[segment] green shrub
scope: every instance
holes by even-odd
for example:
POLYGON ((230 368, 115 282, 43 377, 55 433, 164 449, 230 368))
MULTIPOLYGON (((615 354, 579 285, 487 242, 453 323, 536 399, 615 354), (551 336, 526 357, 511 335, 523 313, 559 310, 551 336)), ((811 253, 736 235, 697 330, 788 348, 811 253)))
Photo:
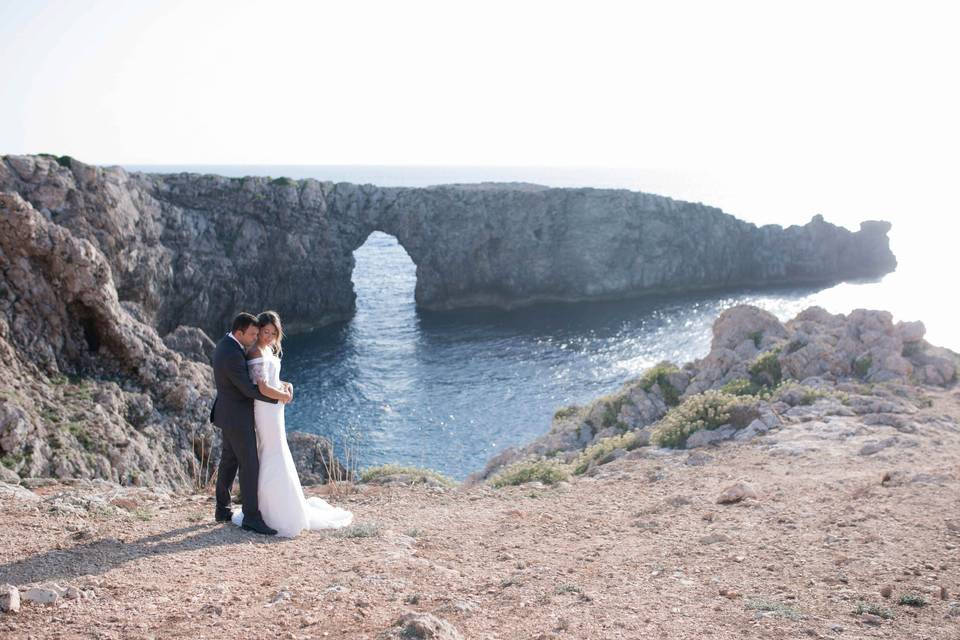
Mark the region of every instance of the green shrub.
POLYGON ((73 160, 71 156, 67 155, 63 155, 56 158, 57 163, 61 166, 68 168, 70 168, 73 160))
POLYGON ((674 364, 668 361, 663 361, 646 371, 640 380, 640 386, 646 391, 650 391, 655 384, 659 386, 665 402, 669 406, 676 406, 679 402, 679 393, 676 389, 669 381, 669 376, 679 370, 674 364))
POLYGON ((607 428, 616 426, 623 430, 624 426, 619 420, 619 413, 624 401, 623 397, 621 397, 611 401, 605 401, 605 406, 604 413, 601 420, 601 424, 602 428, 607 428))
POLYGON ((374 537, 379 535, 380 529, 378 525, 374 523, 360 523, 333 530, 332 535, 339 538, 359 538, 374 537))
POLYGON ((591 462, 598 460, 604 457, 615 450, 621 448, 629 451, 635 449, 640 446, 642 442, 637 432, 628 432, 621 435, 603 438, 585 449, 578 458, 575 464, 573 474, 578 475, 583 474, 589 467, 591 462))
POLYGON ((890 609, 875 603, 858 602, 854 611, 854 613, 859 615, 862 614, 867 613, 878 616, 884 619, 889 619, 893 618, 893 613, 890 609))
POLYGON ((755 331, 748 335, 753 340, 755 347, 759 349, 762 341, 763 333, 762 331, 755 331))
POLYGON ((368 468, 361 472, 360 479, 360 483, 368 483, 387 476, 400 475, 404 475, 413 476, 412 480, 423 482, 431 479, 440 483, 446 486, 454 486, 456 482, 436 471, 413 466, 403 466, 395 464, 385 464, 378 466, 368 468))
POLYGON ((855 360, 853 366, 854 371, 859 378, 866 378, 872 365, 872 358, 869 354, 855 360))
POLYGON ((554 420, 563 419, 575 416, 579 412, 581 408, 577 405, 570 405, 570 406, 559 408, 554 414, 554 420))
POLYGON ((928 604, 926 600, 922 595, 911 593, 905 593, 900 596, 898 603, 901 605, 916 607, 922 607, 928 604))
POLYGON ((769 600, 757 599, 749 601, 745 606, 749 609, 770 613, 777 616, 792 619, 797 619, 801 616, 799 610, 782 603, 769 600))
POLYGON ((792 354, 806 346, 806 344, 799 340, 793 340, 788 344, 787 349, 787 354, 792 354))
POLYGON ((278 177, 278 178, 271 180, 269 184, 276 186, 292 186, 296 183, 294 181, 286 177, 278 177))
POLYGON ((96 444, 81 422, 71 422, 66 425, 68 432, 73 435, 81 446, 87 451, 91 451, 96 448, 96 444))
POLYGON ((775 387, 781 383, 782 379, 782 372, 779 360, 780 346, 773 349, 758 356, 749 369, 752 382, 759 387, 775 387))
POLYGON ((672 409, 654 426, 651 436, 651 441, 660 447, 679 448, 684 446, 688 437, 697 431, 704 429, 711 430, 728 423, 734 409, 744 404, 742 397, 716 390, 709 390, 686 399, 683 403, 672 409))
POLYGON ((758 386, 749 380, 742 378, 738 378, 728 382, 720 387, 720 391, 731 395, 742 396, 749 396, 757 394, 760 390, 758 386))
POLYGON ((528 482, 539 481, 546 485, 553 485, 569 478, 569 467, 556 461, 555 460, 528 460, 515 463, 494 476, 489 482, 496 488, 520 485, 528 482))

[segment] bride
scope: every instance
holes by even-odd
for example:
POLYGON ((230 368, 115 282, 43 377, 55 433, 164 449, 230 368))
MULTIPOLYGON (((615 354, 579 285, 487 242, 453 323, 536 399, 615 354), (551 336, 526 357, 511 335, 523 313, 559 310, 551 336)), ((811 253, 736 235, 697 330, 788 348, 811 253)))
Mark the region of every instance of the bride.
MULTIPOLYGON (((316 496, 306 499, 286 440, 283 402, 275 404, 254 400, 254 410, 259 462, 258 495, 262 519, 282 537, 295 537, 303 530, 335 528, 349 525, 353 517, 351 512, 331 505, 316 496)), ((282 327, 278 313, 266 310, 258 316, 259 338, 247 355, 248 372, 262 394, 268 397, 281 399, 286 391, 292 392, 292 384, 280 381, 282 327)), ((243 522, 243 511, 233 513, 232 522, 240 527, 243 522)))

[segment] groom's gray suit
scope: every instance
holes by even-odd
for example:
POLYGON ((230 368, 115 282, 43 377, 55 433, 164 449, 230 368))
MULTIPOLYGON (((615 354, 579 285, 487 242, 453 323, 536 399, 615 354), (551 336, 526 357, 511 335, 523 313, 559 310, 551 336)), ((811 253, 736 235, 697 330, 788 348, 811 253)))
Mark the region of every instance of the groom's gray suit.
POLYGON ((211 410, 210 421, 223 431, 222 450, 216 487, 216 503, 218 512, 230 509, 230 492, 239 467, 240 484, 244 519, 261 521, 258 502, 258 485, 259 465, 253 403, 255 399, 273 403, 278 401, 261 394, 257 386, 249 378, 243 347, 231 334, 227 334, 218 343, 212 359, 217 395, 211 410))

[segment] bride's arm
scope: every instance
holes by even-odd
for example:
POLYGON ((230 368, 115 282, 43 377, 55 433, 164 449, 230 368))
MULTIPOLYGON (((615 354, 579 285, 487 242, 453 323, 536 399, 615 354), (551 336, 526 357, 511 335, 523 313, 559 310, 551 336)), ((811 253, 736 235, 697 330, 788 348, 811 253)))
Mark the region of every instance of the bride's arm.
MULTIPOLYGON (((270 398, 283 402, 289 402, 292 398, 292 394, 283 388, 277 388, 268 384, 262 363, 255 363, 253 364, 248 364, 249 372, 252 381, 256 383, 261 394, 270 398)), ((251 359, 256 359, 259 355, 259 351, 253 351, 251 359)))

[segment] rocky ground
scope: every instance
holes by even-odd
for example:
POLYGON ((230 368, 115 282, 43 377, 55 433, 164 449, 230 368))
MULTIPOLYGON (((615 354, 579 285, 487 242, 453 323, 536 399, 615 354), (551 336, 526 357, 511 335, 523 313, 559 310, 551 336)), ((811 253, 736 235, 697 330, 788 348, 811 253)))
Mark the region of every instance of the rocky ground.
MULTIPOLYGON (((293 540, 265 538, 212 522, 213 497, 82 481, 71 486, 30 480, 0 488, 0 513, 5 524, 0 556, 0 582, 18 587, 20 612, 0 615, 0 636, 7 638, 162 638, 249 637, 304 638, 960 638, 960 393, 955 388, 891 386, 875 387, 899 398, 902 413, 894 426, 859 415, 839 415, 835 404, 821 400, 783 418, 783 426, 745 442, 725 441, 688 451, 645 447, 552 487, 534 483, 496 489, 488 484, 460 487, 360 485, 327 498, 355 512, 355 526, 336 533, 308 532, 293 540)), ((328 484, 307 491, 322 496, 332 491, 328 484)))

